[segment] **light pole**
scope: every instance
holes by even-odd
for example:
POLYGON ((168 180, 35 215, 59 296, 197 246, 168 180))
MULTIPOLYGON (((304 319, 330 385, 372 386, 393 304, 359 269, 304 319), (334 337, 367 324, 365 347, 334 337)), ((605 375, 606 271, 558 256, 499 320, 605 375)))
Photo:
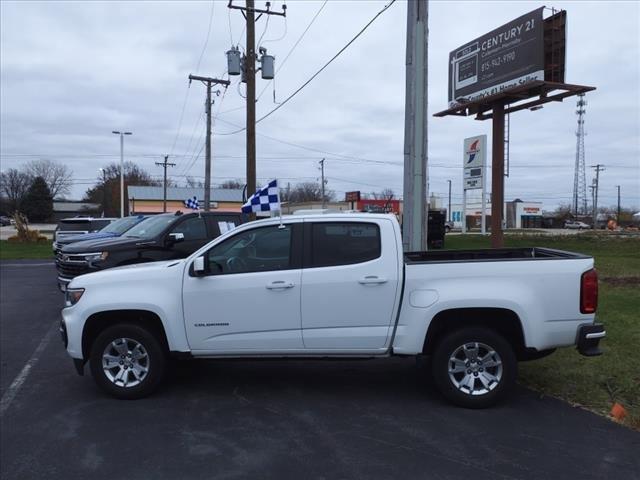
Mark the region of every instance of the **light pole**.
POLYGON ((448 184, 448 220, 450 223, 451 219, 451 190, 452 182, 451 180, 447 180, 448 184))
POLYGON ((124 162, 123 158, 124 135, 132 135, 132 132, 128 132, 112 131, 112 133, 120 136, 120 214, 121 218, 124 217, 124 168, 123 164, 124 162))
POLYGON ((102 209, 103 207, 102 213, 102 217, 106 216, 105 215, 106 205, 106 172, 104 168, 99 168, 98 171, 101 172, 103 181, 103 204, 102 209))

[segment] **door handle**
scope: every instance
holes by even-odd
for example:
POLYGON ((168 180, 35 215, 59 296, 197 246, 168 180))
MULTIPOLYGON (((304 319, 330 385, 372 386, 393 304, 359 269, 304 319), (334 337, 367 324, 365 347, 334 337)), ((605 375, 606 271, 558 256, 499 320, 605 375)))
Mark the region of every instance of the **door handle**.
POLYGON ((361 278, 357 281, 361 284, 367 285, 368 284, 382 284, 387 282, 387 279, 383 277, 375 276, 377 275, 369 275, 361 278))
POLYGON ((288 289, 294 287, 294 284, 291 282, 286 282, 281 280, 279 281, 273 281, 267 284, 266 288, 271 290, 278 289, 288 289))

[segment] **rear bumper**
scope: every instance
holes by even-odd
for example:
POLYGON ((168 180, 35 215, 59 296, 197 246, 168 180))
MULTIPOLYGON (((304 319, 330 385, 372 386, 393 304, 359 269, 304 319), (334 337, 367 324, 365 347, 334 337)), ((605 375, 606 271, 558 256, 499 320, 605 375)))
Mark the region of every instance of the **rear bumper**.
POLYGON ((579 326, 576 344, 578 352, 585 356, 597 356, 602 354, 602 352, 599 348, 599 343, 601 339, 605 338, 606 332, 604 325, 597 323, 579 326))

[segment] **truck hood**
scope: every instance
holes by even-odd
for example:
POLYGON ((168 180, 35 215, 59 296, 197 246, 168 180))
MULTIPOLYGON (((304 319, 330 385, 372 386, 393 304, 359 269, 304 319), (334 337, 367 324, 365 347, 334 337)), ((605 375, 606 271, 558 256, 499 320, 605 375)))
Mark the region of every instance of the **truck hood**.
POLYGON ((150 244, 155 242, 151 240, 146 240, 141 238, 121 236, 120 237, 104 238, 75 242, 71 244, 67 245, 62 248, 62 252, 65 253, 71 254, 106 251, 114 251, 124 249, 129 249, 138 245, 139 244, 150 244))
POLYGON ((118 237, 119 235, 115 233, 105 232, 96 232, 92 233, 68 236, 63 236, 56 242, 60 245, 66 245, 72 243, 84 241, 90 241, 118 237))
POLYGON ((116 283, 122 285, 130 285, 134 287, 138 282, 143 282, 148 283, 163 277, 163 273, 171 270, 171 275, 175 269, 180 269, 186 259, 177 259, 172 260, 135 264, 108 269, 79 276, 74 279, 69 286, 69 288, 90 286, 95 284, 102 285, 110 283, 116 283))

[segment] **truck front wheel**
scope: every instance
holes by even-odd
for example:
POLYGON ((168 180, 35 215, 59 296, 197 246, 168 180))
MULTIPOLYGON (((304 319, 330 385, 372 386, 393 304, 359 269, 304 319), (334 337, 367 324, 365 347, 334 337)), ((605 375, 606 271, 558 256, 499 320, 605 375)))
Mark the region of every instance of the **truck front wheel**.
POLYGON ((92 346, 90 356, 90 367, 94 380, 100 388, 112 396, 122 399, 135 399, 147 396, 157 388, 163 378, 166 367, 166 355, 161 343, 155 336, 143 327, 133 324, 117 324, 104 330, 96 339, 92 346))
POLYGON ((500 335, 489 328, 471 327, 454 331, 443 337, 434 350, 432 361, 432 371, 435 383, 441 393, 453 403, 466 408, 485 408, 494 404, 506 395, 515 383, 517 372, 517 361, 511 345, 500 335))

